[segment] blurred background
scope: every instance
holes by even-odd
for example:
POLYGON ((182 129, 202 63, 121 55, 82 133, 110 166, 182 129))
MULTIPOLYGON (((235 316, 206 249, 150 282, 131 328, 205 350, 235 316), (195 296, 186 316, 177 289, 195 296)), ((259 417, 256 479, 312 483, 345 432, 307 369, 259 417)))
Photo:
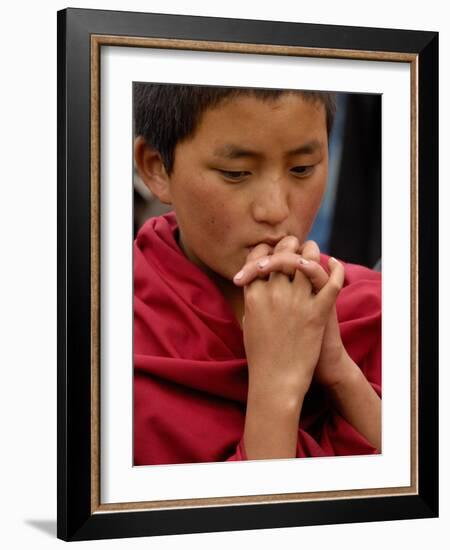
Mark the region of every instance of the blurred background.
MULTIPOLYGON (((381 271, 381 95, 371 94, 337 93, 337 109, 335 121, 330 137, 329 152, 329 169, 327 189, 317 216, 308 238, 315 240, 318 244, 321 251, 346 261, 367 266, 381 271)), ((134 178, 134 236, 147 218, 169 212, 170 207, 159 202, 142 182, 135 171, 134 178)))

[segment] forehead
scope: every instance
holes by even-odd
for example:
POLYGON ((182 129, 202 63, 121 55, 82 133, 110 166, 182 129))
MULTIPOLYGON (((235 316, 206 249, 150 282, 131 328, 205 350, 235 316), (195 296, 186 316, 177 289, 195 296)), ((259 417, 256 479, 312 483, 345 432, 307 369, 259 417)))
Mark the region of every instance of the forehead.
POLYGON ((231 151, 225 144, 230 142, 256 146, 283 146, 288 152, 303 148, 306 153, 313 147, 317 148, 318 143, 327 144, 326 110, 324 104, 318 100, 307 97, 299 93, 286 92, 275 98, 262 98, 251 95, 239 95, 222 101, 219 105, 209 108, 202 114, 192 140, 217 153, 224 154, 232 157, 238 153, 231 151))

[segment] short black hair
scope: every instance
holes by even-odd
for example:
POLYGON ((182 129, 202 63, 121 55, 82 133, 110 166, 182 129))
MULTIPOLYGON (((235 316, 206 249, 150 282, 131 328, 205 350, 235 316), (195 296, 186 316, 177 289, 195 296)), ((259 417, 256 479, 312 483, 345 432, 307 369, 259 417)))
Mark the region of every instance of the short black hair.
POLYGON ((335 93, 303 90, 274 89, 260 88, 243 88, 216 86, 187 85, 133 82, 134 136, 142 136, 148 145, 156 149, 160 154, 167 172, 170 176, 173 169, 175 148, 178 143, 194 134, 202 115, 207 109, 215 107, 224 100, 244 95, 256 97, 263 100, 274 100, 286 93, 297 93, 308 100, 321 103, 325 106, 327 130, 329 135, 334 120, 336 105, 335 93))

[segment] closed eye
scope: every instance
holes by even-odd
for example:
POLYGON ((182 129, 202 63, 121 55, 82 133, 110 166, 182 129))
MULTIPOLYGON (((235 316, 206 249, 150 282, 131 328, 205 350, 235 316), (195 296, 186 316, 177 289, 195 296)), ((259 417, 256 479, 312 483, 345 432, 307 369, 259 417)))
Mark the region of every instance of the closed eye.
POLYGON ((250 174, 250 172, 246 171, 229 171, 219 170, 220 174, 226 179, 237 181, 242 179, 246 176, 250 174))
POLYGON ((314 165, 307 165, 305 166, 297 166, 291 169, 292 172, 298 177, 306 177, 310 175, 314 169, 314 165))

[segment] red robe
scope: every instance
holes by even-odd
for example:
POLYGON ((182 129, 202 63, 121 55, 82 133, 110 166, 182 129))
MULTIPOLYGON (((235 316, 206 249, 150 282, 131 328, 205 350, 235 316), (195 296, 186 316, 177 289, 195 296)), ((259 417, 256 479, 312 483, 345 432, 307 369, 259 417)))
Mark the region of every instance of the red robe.
MULTIPOLYGON (((246 459, 242 438, 244 426, 248 383, 246 358, 242 330, 229 305, 212 280, 198 267, 186 258, 177 243, 177 222, 173 212, 147 221, 140 230, 134 244, 134 465, 210 462, 246 459)), ((381 274, 367 268, 347 263, 345 267, 345 282, 337 301, 337 311, 343 343, 349 353, 381 398, 381 274)), ((377 450, 330 406, 326 390, 313 381, 305 397, 300 417, 297 446, 297 457, 374 454, 377 450)), ((321 264, 327 266, 328 256, 321 254, 321 264)))

